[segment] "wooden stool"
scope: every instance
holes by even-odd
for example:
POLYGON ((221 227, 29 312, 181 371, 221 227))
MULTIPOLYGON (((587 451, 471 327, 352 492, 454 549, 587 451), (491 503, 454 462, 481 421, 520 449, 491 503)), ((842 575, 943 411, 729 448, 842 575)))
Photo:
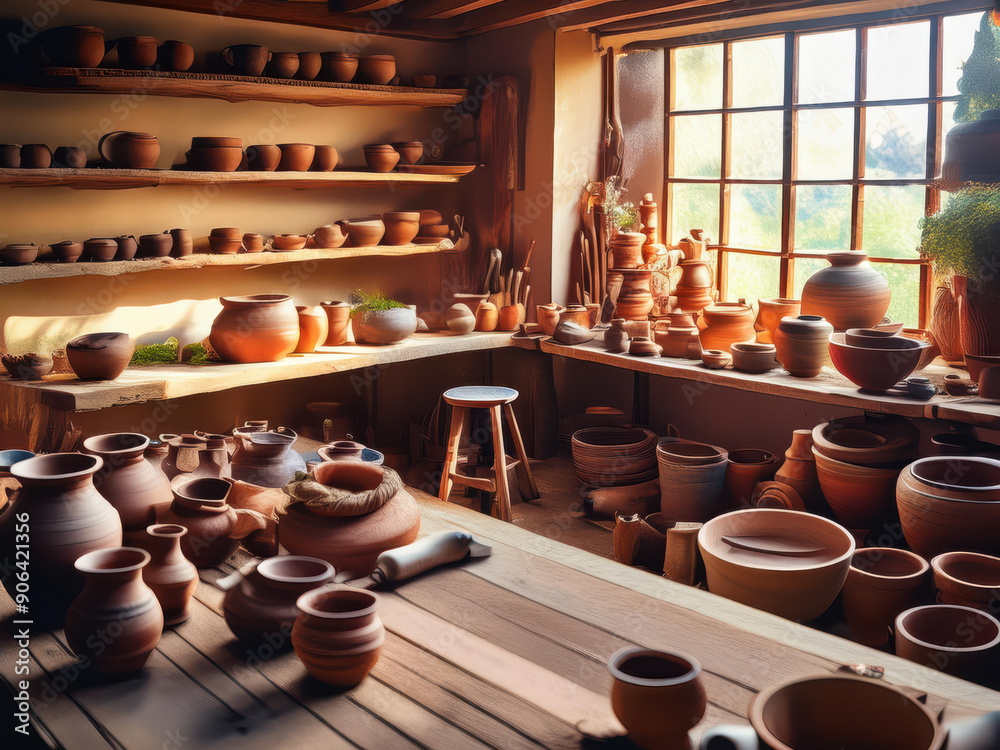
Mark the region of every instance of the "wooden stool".
POLYGON ((507 420, 517 455, 514 465, 531 498, 536 500, 540 495, 531 473, 524 447, 511 404, 518 396, 518 391, 510 388, 491 386, 462 386, 450 389, 443 394, 443 399, 452 406, 452 411, 445 463, 443 469, 439 495, 440 499, 447 501, 454 482, 493 494, 492 516, 507 521, 512 520, 507 472, 508 460, 505 454, 501 408, 506 412, 507 420), (494 453, 493 478, 479 478, 466 476, 456 472, 460 442, 469 409, 489 409, 494 453))

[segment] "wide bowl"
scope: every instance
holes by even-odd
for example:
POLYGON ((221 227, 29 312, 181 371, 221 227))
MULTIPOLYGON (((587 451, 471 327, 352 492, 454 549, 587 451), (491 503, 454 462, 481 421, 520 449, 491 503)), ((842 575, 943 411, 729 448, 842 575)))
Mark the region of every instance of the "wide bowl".
POLYGON ((895 620, 896 655, 914 662, 966 679, 974 679, 992 674, 1000 648, 1000 622, 989 613, 968 607, 945 604, 935 604, 911 608, 899 614, 895 620))
POLYGON ((762 373, 770 371, 780 366, 776 358, 776 349, 772 344, 754 343, 734 343, 730 347, 733 369, 750 373, 762 373))
POLYGON ((299 250, 304 248, 308 238, 306 235, 288 234, 279 234, 273 236, 273 246, 275 250, 288 252, 289 251, 299 250))
POLYGON ((366 145, 363 149, 366 162, 371 171, 383 173, 390 172, 396 166, 400 159, 400 154, 388 144, 376 144, 372 145, 366 145))
POLYGON ((300 143, 288 143, 284 144, 278 144, 281 154, 276 171, 308 171, 314 161, 316 148, 314 144, 300 143))
POLYGON ((917 455, 920 433, 910 420, 896 415, 879 415, 873 416, 863 415, 841 418, 834 421, 821 423, 812 429, 813 444, 817 452, 832 459, 857 465, 883 467, 898 466, 916 459, 917 455))
POLYGON ((395 58, 391 55, 358 55, 358 60, 356 77, 359 82, 378 85, 384 85, 389 83, 395 75, 396 71, 395 58))
POLYGON ((197 171, 235 172, 241 164, 244 156, 242 146, 193 146, 187 153, 187 160, 188 168, 197 171))
POLYGON ((419 213, 414 211, 395 211, 382 213, 382 220, 385 227, 385 232, 382 240, 383 244, 396 246, 410 244, 417 235, 419 230, 419 213))
POLYGON ((807 621, 819 616, 833 603, 844 584, 855 548, 855 540, 848 531, 836 523, 806 512, 766 508, 756 508, 730 512, 710 520, 699 530, 698 541, 704 560, 709 591, 742 603, 792 620, 807 621))
POLYGON ((914 371, 924 350, 930 347, 929 343, 903 338, 891 339, 893 348, 872 348, 852 346, 846 343, 844 339, 845 334, 834 333, 830 336, 829 350, 832 361, 837 370, 861 388, 876 391, 885 391, 902 381, 914 371))
POLYGON ((423 156, 424 150, 424 145, 422 141, 411 141, 409 142, 395 142, 391 144, 392 148, 398 153, 403 161, 408 164, 417 164, 423 156))
POLYGON ((348 222, 347 227, 348 234, 347 239, 349 245, 354 247, 369 246, 377 245, 385 234, 385 225, 381 219, 367 219, 369 220, 352 221, 348 222))
POLYGON ((936 556, 931 561, 936 589, 941 603, 961 605, 989 611, 1000 608, 1000 557, 963 551, 953 551, 936 556))
POLYGON ((420 225, 420 232, 421 236, 433 238, 444 238, 448 236, 451 227, 446 223, 442 223, 440 224, 432 224, 420 225))
POLYGON ((231 238, 221 238, 210 234, 209 239, 210 248, 214 254, 233 255, 239 253, 243 246, 241 238, 229 239, 231 238))
POLYGON ((29 264, 35 261, 39 253, 39 249, 37 245, 26 243, 11 243, 0 249, 0 262, 4 265, 24 265, 29 264))

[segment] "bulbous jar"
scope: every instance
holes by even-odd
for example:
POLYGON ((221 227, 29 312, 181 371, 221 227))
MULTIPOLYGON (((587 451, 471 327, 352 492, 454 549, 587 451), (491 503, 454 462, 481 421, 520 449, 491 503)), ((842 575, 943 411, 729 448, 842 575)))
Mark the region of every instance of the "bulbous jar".
POLYGON ((646 320, 654 305, 650 289, 652 270, 648 269, 616 269, 615 273, 620 273, 623 277, 623 282, 616 304, 616 316, 628 320, 646 320))
POLYGON ((200 477, 184 481, 180 480, 173 489, 174 498, 170 507, 158 520, 163 524, 174 524, 186 527, 189 533, 182 537, 180 545, 185 557, 199 568, 212 567, 225 561, 237 548, 239 540, 229 537, 237 522, 237 511, 227 504, 226 499, 232 485, 231 481, 222 478, 200 477))
POLYGON ((815 377, 830 362, 829 339, 834 330, 833 326, 823 318, 815 315, 801 315, 796 318, 784 317, 774 334, 774 344, 778 361, 793 376, 807 378, 815 377))
POLYGON ((757 343, 772 344, 774 333, 784 317, 798 317, 801 313, 801 301, 787 298, 759 298, 758 303, 758 313, 753 327, 757 333, 757 343))
POLYGON ((162 608, 165 626, 173 626, 184 622, 190 617, 189 604, 199 580, 197 568, 183 554, 180 544, 181 540, 189 531, 183 526, 174 524, 152 524, 145 529, 146 535, 141 545, 150 555, 150 561, 142 570, 143 581, 151 588, 162 608))
POLYGON ((263 487, 282 487, 292 480, 295 472, 304 472, 306 468, 305 462, 299 454, 292 449, 298 438, 296 433, 288 428, 280 427, 273 430, 252 430, 245 427, 233 430, 236 450, 232 456, 230 469, 232 478, 263 487))
POLYGON ((288 295, 272 294, 218 298, 224 307, 213 322, 209 339, 211 346, 224 361, 244 363, 280 361, 296 348, 299 338, 299 318, 291 299, 288 295))
POLYGON ((830 322, 836 331, 844 331, 851 328, 869 328, 877 325, 885 316, 891 300, 891 290, 885 278, 871 266, 866 253, 854 251, 830 252, 827 257, 832 265, 813 274, 804 284, 801 309, 803 315, 818 315, 830 322))
POLYGON ((705 307, 699 320, 700 338, 703 348, 728 352, 732 344, 753 342, 757 336, 753 326, 754 315, 751 307, 741 300, 735 303, 717 303, 705 307))

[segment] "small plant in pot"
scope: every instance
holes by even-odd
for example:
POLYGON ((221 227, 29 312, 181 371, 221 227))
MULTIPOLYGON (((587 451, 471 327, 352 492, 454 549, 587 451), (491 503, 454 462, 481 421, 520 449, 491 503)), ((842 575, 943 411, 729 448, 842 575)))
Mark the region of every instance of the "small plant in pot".
POLYGON ((399 343, 414 333, 417 328, 416 307, 405 305, 381 292, 365 292, 358 290, 351 295, 351 323, 355 341, 360 344, 387 345, 399 343))

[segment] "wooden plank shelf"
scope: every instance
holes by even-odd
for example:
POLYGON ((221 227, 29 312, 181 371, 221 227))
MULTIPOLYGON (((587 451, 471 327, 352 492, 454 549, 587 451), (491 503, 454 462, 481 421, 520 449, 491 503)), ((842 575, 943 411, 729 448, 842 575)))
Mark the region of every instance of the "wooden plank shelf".
POLYGON ((218 99, 230 102, 261 101, 310 104, 316 106, 397 106, 436 107, 452 106, 461 103, 467 96, 466 89, 440 89, 292 80, 220 74, 88 68, 47 68, 36 75, 20 78, 6 78, 0 82, 0 88, 17 91, 57 93, 138 94, 173 97, 218 99))

